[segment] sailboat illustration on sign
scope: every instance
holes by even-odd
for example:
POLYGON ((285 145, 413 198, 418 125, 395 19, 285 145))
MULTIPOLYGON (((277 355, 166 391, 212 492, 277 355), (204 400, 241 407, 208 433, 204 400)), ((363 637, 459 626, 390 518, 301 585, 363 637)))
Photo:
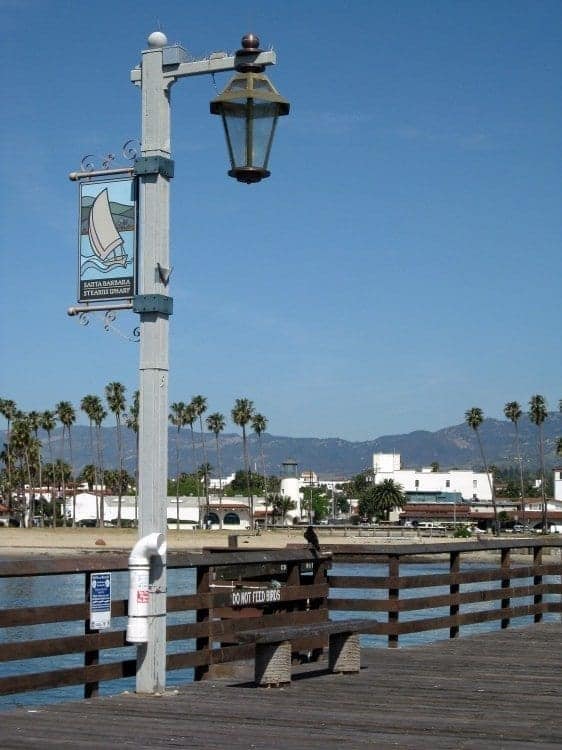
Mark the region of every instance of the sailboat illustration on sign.
POLYGON ((91 247, 94 253, 82 266, 82 273, 89 268, 94 267, 101 272, 106 273, 116 267, 126 267, 130 261, 127 254, 123 252, 124 241, 116 226, 112 215, 107 187, 96 196, 91 206, 88 221, 88 235, 91 247))

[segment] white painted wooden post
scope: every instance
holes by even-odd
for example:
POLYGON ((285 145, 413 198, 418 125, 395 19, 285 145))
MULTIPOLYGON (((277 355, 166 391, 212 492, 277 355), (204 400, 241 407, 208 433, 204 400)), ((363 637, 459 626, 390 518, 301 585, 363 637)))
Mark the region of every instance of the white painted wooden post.
MULTIPOLYGON (((169 315, 157 312, 140 312, 140 329, 139 472, 138 485, 139 503, 139 539, 154 532, 166 534, 168 426, 169 315)), ((167 295, 168 291, 157 268, 169 269, 169 179, 160 174, 147 174, 140 177, 139 253, 140 263, 140 295, 156 294, 167 295)), ((142 72, 141 157, 152 156, 170 158, 170 104, 167 89, 171 82, 164 81, 162 61, 163 49, 156 46, 142 53, 142 72)), ((150 588, 151 610, 148 626, 149 640, 138 647, 136 689, 142 693, 162 692, 165 688, 166 638, 166 599, 167 571, 165 562, 153 558, 156 564, 151 567, 149 583, 150 588)))

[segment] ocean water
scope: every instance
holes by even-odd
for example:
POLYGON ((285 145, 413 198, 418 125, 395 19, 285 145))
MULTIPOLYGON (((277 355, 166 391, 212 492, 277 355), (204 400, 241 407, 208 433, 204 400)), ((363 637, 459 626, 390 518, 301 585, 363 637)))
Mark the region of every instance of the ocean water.
MULTIPOLYGON (((25 607, 84 602, 84 575, 70 575, 0 579, 0 601, 3 608, 25 607)), ((0 643, 76 635, 83 634, 83 622, 71 622, 0 629, 0 643)), ((0 711, 20 706, 36 706, 49 703, 82 699, 83 686, 68 687, 0 697, 0 711)), ((79 666, 83 665, 83 655, 79 653, 46 658, 0 663, 0 677, 79 666)), ((168 588, 171 595, 195 593, 195 571, 191 569, 172 569, 168 569, 168 588)), ((384 576, 388 572, 385 564, 356 565, 352 564, 334 564, 332 574, 343 576, 384 576)), ((400 636, 400 645, 404 647, 448 639, 449 629, 444 629, 400 636)), ((386 591, 382 589, 346 589, 331 589, 330 597, 385 599, 386 591)), ((448 563, 405 564, 401 569, 401 575, 422 575, 448 572, 448 563)), ((105 663, 135 658, 137 647, 130 646, 123 648, 100 651, 100 662, 105 663)), ((129 678, 100 683, 100 695, 112 694, 135 689, 135 678, 129 678)), ((112 576, 112 596, 114 600, 128 598, 128 572, 114 572, 112 576)), ((448 606, 420 612, 416 611, 400 613, 400 621, 449 615, 448 606)), ((172 688, 193 681, 193 669, 171 671, 167 677, 167 687, 172 688)), ((449 590, 448 585, 430 588, 402 590, 400 594, 401 598, 446 594, 449 590)), ((499 621, 462 626, 460 635, 483 633, 499 629, 499 621)), ((374 648, 387 646, 387 638, 368 634, 362 637, 362 646, 374 648)), ((168 613, 167 619, 168 625, 195 621, 195 613, 168 613)), ((170 642, 167 653, 182 652, 196 648, 193 640, 170 642)), ((479 602, 475 604, 464 605, 461 611, 493 609, 497 602, 479 602)), ((369 617, 367 612, 332 611, 331 618, 369 617)), ((499 582, 464 584, 460 591, 478 590, 486 586, 499 587, 499 582)), ((511 620, 511 627, 519 627, 532 623, 532 617, 522 617, 511 620)), ((118 630, 126 628, 126 618, 112 618, 111 629, 118 630)), ((490 567, 482 563, 462 564, 462 571, 490 567)), ((544 614, 544 621, 559 620, 560 614, 544 614)), ((386 618, 386 614, 373 612, 372 616, 379 619, 386 618)), ((525 603, 526 599, 514 600, 514 604, 525 603)), ((519 579, 518 585, 526 585, 526 579, 519 579)))

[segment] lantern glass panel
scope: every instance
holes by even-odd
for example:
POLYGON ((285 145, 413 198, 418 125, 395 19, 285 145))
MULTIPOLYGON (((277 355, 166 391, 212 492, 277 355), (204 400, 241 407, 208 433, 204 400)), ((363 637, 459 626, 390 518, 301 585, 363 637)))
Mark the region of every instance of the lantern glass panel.
POLYGON ((278 113, 278 105, 274 103, 249 99, 228 102, 224 104, 223 113, 224 121, 233 161, 232 167, 251 167, 266 168, 271 144, 271 138, 278 113))

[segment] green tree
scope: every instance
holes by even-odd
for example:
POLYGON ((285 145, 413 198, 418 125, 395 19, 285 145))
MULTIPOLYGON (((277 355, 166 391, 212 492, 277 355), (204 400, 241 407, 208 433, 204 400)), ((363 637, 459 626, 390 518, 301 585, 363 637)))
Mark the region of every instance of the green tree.
MULTIPOLYGON (((27 415, 28 424, 33 433, 38 451, 38 455, 34 479, 37 479, 39 487, 39 495, 42 491, 42 476, 41 443, 39 439, 38 433, 41 422, 41 415, 39 412, 32 410, 27 415)), ((31 516, 33 517, 36 513, 35 507, 36 497, 35 486, 32 490, 30 486, 30 492, 31 516)))
POLYGON ((217 459, 217 463, 219 478, 219 506, 222 506, 223 495, 222 478, 222 473, 221 456, 219 436, 221 432, 225 430, 226 421, 224 415, 219 412, 214 412, 207 417, 206 422, 208 430, 214 433, 215 437, 217 459))
POLYGON ((0 399, 0 414, 6 419, 7 423, 6 446, 7 444, 6 464, 8 483, 8 507, 11 508, 12 500, 11 501, 12 483, 12 478, 11 473, 12 471, 10 447, 11 428, 11 424, 15 417, 16 416, 17 408, 15 401, 8 399, 0 399))
POLYGON ((519 469, 520 489, 520 509, 522 516, 522 521, 524 524, 525 516, 524 485, 522 460, 520 443, 519 422, 522 413, 522 409, 517 401, 510 401, 505 404, 504 411, 504 415, 513 423, 515 431, 515 436, 517 460, 519 469))
POLYGON ((105 519, 105 498, 104 465, 103 442, 101 427, 103 422, 108 415, 104 408, 101 399, 98 400, 93 411, 93 419, 96 430, 96 443, 98 462, 98 474, 101 480, 99 508, 99 525, 103 528, 105 519))
MULTIPOLYGON (((60 401, 55 408, 58 418, 62 425, 63 429, 61 453, 61 461, 64 461, 64 443, 65 431, 68 436, 70 463, 71 469, 73 472, 73 459, 72 450, 71 427, 75 423, 76 419, 75 411, 73 405, 68 401, 60 401)), ((73 487, 73 501, 72 526, 75 527, 75 512, 76 496, 75 487, 73 487)), ((63 482, 63 504, 65 524, 66 526, 66 486, 63 482)), ((71 480, 74 478, 71 475, 71 480)))
POLYGON ((273 515, 276 522, 278 518, 282 524, 285 520, 288 512, 295 509, 295 503, 290 498, 290 497, 282 493, 277 492, 270 495, 270 500, 272 507, 273 515))
MULTIPOLYGON (((197 415, 196 410, 192 402, 187 405, 185 417, 187 426, 189 424, 191 438, 192 452, 192 464, 193 473, 196 474, 197 462, 197 457, 194 432, 194 424, 197 419, 197 415)), ((197 481, 197 496, 198 518, 198 524, 201 525, 202 518, 201 507, 201 499, 199 483, 197 481)))
POLYGON ((89 491, 93 491, 94 488, 98 481, 97 468, 96 464, 86 464, 82 469, 78 477, 78 481, 87 483, 89 491))
POLYGON ((538 433, 538 444, 540 467, 542 510, 542 528, 543 534, 548 533, 547 508, 545 481, 544 446, 543 424, 548 415, 546 401, 542 395, 537 394, 532 396, 529 402, 529 417, 532 423, 537 427, 538 433))
POLYGON ((126 427, 134 433, 135 453, 135 521, 138 521, 138 481, 139 477, 138 468, 139 442, 139 423, 140 401, 140 390, 134 390, 133 395, 128 414, 125 415, 124 419, 126 427))
POLYGON ((96 498, 96 520, 99 525, 99 512, 98 485, 100 484, 98 474, 97 453, 95 443, 95 434, 94 419, 96 411, 99 406, 100 400, 98 396, 92 394, 88 394, 81 399, 80 406, 81 410, 85 413, 89 421, 89 433, 90 453, 92 462, 89 466, 93 467, 94 472, 91 483, 86 477, 83 481, 88 481, 88 486, 90 491, 94 490, 96 498))
MULTIPOLYGON (((56 417, 55 412, 46 409, 41 416, 41 427, 47 434, 49 453, 49 459, 52 466, 54 462, 52 444, 52 432, 56 425, 56 417)), ((51 498, 53 510, 52 514, 53 516, 53 527, 56 527, 55 497, 56 493, 53 490, 53 484, 57 485, 54 477, 52 483, 50 484, 51 490, 51 498)))
POLYGON ((232 421, 242 429, 243 451, 244 469, 247 476, 247 495, 250 517, 251 528, 254 529, 254 517, 253 500, 250 483, 250 462, 247 443, 246 426, 251 420, 254 414, 254 406, 252 401, 246 398, 237 398, 231 413, 232 421))
POLYGON ((494 482, 488 469, 481 439, 479 429, 484 420, 483 410, 478 407, 473 407, 465 412, 465 420, 467 424, 474 432, 476 436, 485 472, 488 478, 492 501, 494 517, 494 533, 499 536, 500 530, 496 500, 494 482))
POLYGON ((434 473, 436 473, 440 471, 440 464, 436 461, 435 461, 430 464, 431 470, 434 473))
POLYGON ((329 499, 324 488, 319 487, 315 487, 311 485, 306 485, 300 488, 304 499, 304 506, 308 512, 309 518, 313 522, 317 523, 328 516, 330 507, 329 499))
POLYGON ((377 484, 373 483, 364 490, 359 500, 359 512, 361 516, 366 516, 370 519, 374 518, 388 520, 389 514, 394 508, 402 508, 406 501, 402 486, 397 483, 392 479, 384 479, 382 482, 377 484))
POLYGON ((38 459, 39 451, 39 441, 33 437, 32 431, 28 417, 24 413, 18 412, 15 417, 10 437, 10 452, 15 462, 19 462, 20 497, 22 501, 19 507, 21 521, 26 525, 28 508, 31 515, 33 513, 32 490, 33 490, 32 475, 38 459), (25 501, 26 496, 25 487, 26 481, 29 488, 29 506, 25 501))
MULTIPOLYGON (((259 413, 253 413, 251 421, 253 430, 257 436, 258 440, 263 476, 263 481, 264 491, 263 495, 265 499, 268 494, 266 470, 265 467, 265 461, 263 447, 262 435, 267 428, 268 422, 267 418, 263 415, 259 413)), ((264 524, 267 530, 267 506, 266 508, 264 524)))
MULTIPOLYGON (((125 385, 114 381, 105 386, 105 395, 109 410, 113 413, 116 423, 116 433, 119 463, 119 470, 123 475, 124 469, 123 444, 121 426, 121 417, 124 413, 126 409, 125 392, 125 385)), ((121 528, 122 502, 121 482, 119 485, 117 515, 117 526, 121 528)))
MULTIPOLYGON (((208 465, 205 436, 203 429, 202 417, 207 409, 207 399, 201 395, 192 396, 191 405, 199 421, 200 432, 202 443, 202 450, 203 460, 202 465, 208 465)), ((209 514, 209 501, 208 478, 207 472, 204 476, 205 513, 209 514)))
POLYGON ((181 428, 187 425, 186 417, 187 405, 183 401, 171 403, 169 418, 171 423, 176 429, 175 443, 176 463, 176 529, 179 530, 180 526, 179 497, 180 458, 180 452, 179 443, 181 428))

